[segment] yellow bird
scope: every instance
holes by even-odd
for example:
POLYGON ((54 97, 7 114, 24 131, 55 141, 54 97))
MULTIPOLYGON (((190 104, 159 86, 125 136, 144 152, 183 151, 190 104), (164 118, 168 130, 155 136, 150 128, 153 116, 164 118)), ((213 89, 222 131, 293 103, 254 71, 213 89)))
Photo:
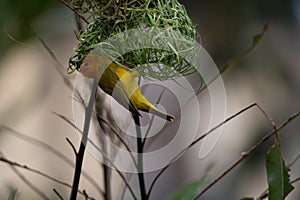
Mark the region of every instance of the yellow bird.
POLYGON ((110 59, 100 56, 96 56, 89 54, 80 66, 80 72, 85 76, 90 78, 94 78, 98 79, 100 75, 100 78, 98 84, 103 91, 110 95, 119 103, 131 112, 133 115, 140 116, 139 110, 151 113, 158 116, 171 122, 174 120, 174 117, 160 111, 143 96, 137 83, 134 79, 140 75, 136 70, 129 71, 129 70, 115 63, 112 63, 110 59))

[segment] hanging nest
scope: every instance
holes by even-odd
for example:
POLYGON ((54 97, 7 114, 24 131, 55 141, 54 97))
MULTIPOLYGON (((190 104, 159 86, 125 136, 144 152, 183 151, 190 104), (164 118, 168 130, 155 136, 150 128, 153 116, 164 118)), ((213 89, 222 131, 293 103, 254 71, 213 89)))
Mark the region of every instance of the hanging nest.
POLYGON ((79 43, 75 51, 76 52, 70 59, 68 71, 70 73, 74 72, 79 66, 90 51, 94 49, 98 51, 105 48, 98 45, 114 36, 132 29, 144 30, 147 28, 156 28, 160 30, 165 30, 163 37, 160 32, 154 31, 150 34, 158 34, 150 38, 137 36, 139 39, 153 47, 146 48, 132 47, 134 50, 120 54, 120 49, 123 45, 127 45, 128 39, 118 38, 118 45, 111 44, 104 50, 110 55, 114 55, 113 61, 128 68, 137 70, 145 78, 163 80, 173 79, 182 76, 188 75, 192 73, 196 70, 192 64, 188 62, 183 54, 192 58, 197 56, 198 52, 194 45, 196 34, 195 29, 184 7, 176 0, 73 0, 73 4, 80 14, 84 15, 91 22, 86 29, 81 34, 77 36, 79 43), (156 48, 162 44, 168 44, 168 49, 156 48))

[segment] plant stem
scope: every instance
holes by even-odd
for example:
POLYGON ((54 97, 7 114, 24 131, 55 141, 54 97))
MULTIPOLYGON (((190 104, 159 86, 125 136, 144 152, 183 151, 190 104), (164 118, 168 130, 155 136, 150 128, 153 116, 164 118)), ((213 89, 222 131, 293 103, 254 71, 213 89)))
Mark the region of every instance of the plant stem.
POLYGON ((111 189, 110 185, 111 171, 109 167, 110 166, 108 166, 104 163, 103 164, 104 183, 105 189, 105 194, 104 196, 105 200, 111 200, 111 189))
POLYGON ((103 161, 102 165, 103 169, 104 187, 105 187, 104 199, 107 200, 111 200, 111 186, 110 182, 111 176, 111 171, 109 166, 108 165, 108 159, 107 161, 108 153, 108 149, 106 144, 106 140, 104 139, 101 140, 102 145, 103 153, 102 151, 103 157, 103 161))
POLYGON ((143 145, 143 140, 141 132, 140 124, 140 120, 138 115, 133 115, 134 120, 136 128, 137 140, 137 144, 138 160, 137 165, 139 185, 140 187, 141 199, 143 200, 147 200, 148 198, 146 191, 144 176, 143 167, 143 149, 144 143, 143 145))
POLYGON ((77 196, 78 187, 79 185, 82 167, 83 160, 85 151, 85 148, 87 143, 88 135, 90 124, 92 112, 95 100, 95 97, 97 85, 97 81, 95 80, 93 80, 93 84, 91 93, 88 105, 85 110, 85 117, 83 133, 82 135, 80 147, 78 152, 76 155, 76 161, 74 175, 70 200, 76 200, 77 196))

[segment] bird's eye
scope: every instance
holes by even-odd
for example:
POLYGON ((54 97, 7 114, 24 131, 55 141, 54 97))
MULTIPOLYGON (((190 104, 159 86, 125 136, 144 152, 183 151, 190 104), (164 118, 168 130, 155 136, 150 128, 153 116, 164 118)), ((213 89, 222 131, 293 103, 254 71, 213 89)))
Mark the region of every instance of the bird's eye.
POLYGON ((82 64, 84 65, 82 66, 88 67, 90 65, 88 64, 90 63, 86 62, 82 64))

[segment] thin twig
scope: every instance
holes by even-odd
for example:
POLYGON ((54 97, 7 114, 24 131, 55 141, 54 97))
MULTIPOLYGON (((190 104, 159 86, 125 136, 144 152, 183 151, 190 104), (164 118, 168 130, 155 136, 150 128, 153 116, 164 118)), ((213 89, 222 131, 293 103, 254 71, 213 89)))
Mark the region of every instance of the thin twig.
POLYGON ((221 123, 216 126, 201 136, 193 142, 187 147, 180 152, 180 153, 173 157, 173 159, 159 172, 153 180, 151 184, 147 195, 150 196, 150 195, 155 184, 158 179, 163 173, 166 169, 168 169, 170 165, 188 149, 190 148, 206 137, 214 131, 225 124, 226 123, 247 110, 248 110, 255 106, 256 104, 254 103, 241 110, 228 118, 221 123))
MULTIPOLYGON (((104 156, 107 161, 113 166, 118 174, 119 174, 121 178, 124 182, 126 186, 129 190, 134 199, 138 200, 137 199, 137 198, 134 193, 132 188, 131 187, 128 183, 125 176, 123 175, 121 171, 117 169, 117 167, 113 164, 112 160, 111 162, 107 156, 104 156)), ((60 117, 66 122, 77 130, 82 134, 82 131, 77 127, 76 126, 76 125, 64 116, 57 113, 53 113, 56 115, 60 117)), ((103 151, 100 149, 99 148, 95 143, 92 142, 94 141, 88 140, 97 150, 103 154, 103 151)), ((136 160, 132 157, 133 161, 135 161, 136 160)), ((104 196, 104 192, 102 191, 103 196, 104 196)), ((132 154, 131 152, 131 156, 134 156, 132 154)), ((137 164, 136 165, 137 167, 137 164)))
POLYGON ((76 161, 72 187, 70 198, 72 200, 76 200, 78 187, 79 185, 82 167, 83 160, 86 146, 88 138, 88 135, 90 124, 92 112, 95 100, 95 96, 97 87, 97 81, 95 80, 93 80, 93 84, 89 101, 85 114, 84 128, 78 153, 76 155, 76 161))
MULTIPOLYGON (((110 168, 107 164, 108 164, 106 160, 103 155, 103 161, 102 165, 103 171, 104 184, 105 188, 105 200, 109 200, 113 199, 110 197, 112 197, 111 192, 111 181, 112 175, 111 177, 112 172, 110 168)), ((105 151, 104 153, 106 153, 105 151)))
POLYGON ((297 178, 296 178, 290 182, 292 184, 297 182, 300 181, 300 177, 299 177, 297 178))
MULTIPOLYGON (((262 30, 257 36, 259 39, 259 41, 253 42, 252 46, 246 49, 245 51, 238 55, 234 56, 226 63, 222 69, 219 74, 218 74, 209 81, 204 87, 197 91, 197 96, 198 96, 210 85, 215 81, 222 75, 231 68, 237 65, 250 55, 252 52, 260 42, 263 37, 266 33, 268 29, 268 22, 266 22, 262 30)), ((185 107, 189 105, 189 104, 193 99, 195 97, 192 97, 183 105, 181 110, 184 110, 185 107)), ((175 115, 175 120, 177 120, 179 118, 180 112, 178 111, 175 115)), ((162 131, 167 127, 163 127, 162 131)))
POLYGON ((207 191, 220 180, 237 166, 247 157, 259 147, 274 134, 276 134, 276 132, 278 132, 282 129, 293 120, 299 116, 300 114, 300 112, 297 113, 293 115, 286 121, 276 129, 278 130, 273 131, 266 135, 254 145, 246 152, 242 153, 241 157, 235 162, 219 176, 215 179, 206 187, 194 198, 197 199, 199 198, 207 191))
MULTIPOLYGON (((61 153, 62 152, 58 150, 48 144, 44 142, 29 136, 19 132, 11 128, 6 126, 0 125, 0 129, 9 131, 10 133, 19 138, 33 145, 41 148, 53 154, 59 158, 63 161, 70 166, 74 167, 74 162, 68 157, 61 153)), ((83 171, 82 174, 87 180, 88 181, 95 187, 97 191, 99 191, 102 196, 104 192, 103 191, 96 182, 87 172, 83 171)))
MULTIPOLYGON (((77 194, 76 190, 78 190, 78 186, 81 174, 82 169, 81 169, 85 148, 86 147, 82 148, 83 146, 81 142, 80 148, 78 153, 77 155, 76 150, 74 146, 71 141, 67 139, 68 142, 71 146, 76 156, 76 163, 75 170, 74 174, 73 185, 70 198, 72 199, 76 199, 77 194)), ((70 80, 63 71, 63 65, 59 62, 57 58, 53 52, 48 46, 44 40, 32 29, 31 30, 37 38, 42 44, 56 63, 57 63, 56 68, 60 75, 63 79, 65 84, 72 90, 73 89, 72 84, 70 80), (57 64, 58 65, 60 66, 58 68, 57 64)), ((60 1, 76 13, 76 16, 80 18, 88 24, 89 22, 79 13, 69 5, 63 0, 60 1)), ((93 106, 93 98, 89 99, 93 106)), ((103 194, 103 190, 100 190, 101 194, 103 194)), ((84 134, 82 140, 83 142, 84 140, 84 134)), ((88 126, 87 130, 87 132, 89 128, 88 126)), ((89 119, 86 120, 89 121, 89 119)))
POLYGON ((84 189, 83 191, 85 198, 85 200, 88 200, 89 198, 89 197, 86 191, 84 189))
POLYGON ((256 37, 260 40, 256 41, 253 41, 253 42, 252 46, 246 49, 245 51, 238 55, 234 56, 231 58, 229 60, 224 66, 218 75, 217 75, 210 80, 202 89, 198 91, 198 94, 202 92, 203 91, 217 79, 223 74, 233 67, 239 64, 240 63, 252 53, 256 47, 260 42, 263 36, 265 35, 269 25, 268 21, 266 21, 261 32, 254 37, 256 37))
MULTIPOLYGON (((125 141, 119 134, 115 129, 112 125, 111 127, 111 123, 109 123, 106 119, 101 116, 99 116, 104 123, 109 126, 114 133, 120 141, 125 147, 129 153, 134 163, 135 167, 137 167, 137 165, 136 160, 135 160, 133 155, 132 152, 129 147, 125 141)), ((82 131, 72 122, 71 121, 71 120, 64 116, 58 113, 54 112, 51 112, 62 119, 78 131, 82 134, 82 131)))
POLYGON ((260 194, 261 195, 254 200, 262 200, 268 197, 268 189, 266 189, 260 194))
MULTIPOLYGON (((254 50, 261 41, 263 37, 266 33, 268 29, 268 22, 265 22, 264 26, 261 32, 255 36, 260 40, 256 41, 253 41, 252 46, 248 48, 243 52, 240 54, 236 55, 229 59, 229 61, 225 64, 220 72, 221 73, 219 73, 204 85, 204 87, 199 90, 196 91, 196 95, 198 96, 204 91, 222 75, 230 69, 237 65, 247 58, 254 50)), ((191 97, 191 98, 187 100, 185 104, 183 105, 181 110, 182 110, 190 104, 195 97, 191 97)), ((180 113, 179 110, 175 115, 175 120, 179 117, 180 113)))
MULTIPOLYGON (((124 146, 129 153, 129 154, 131 158, 134 163, 134 164, 137 169, 137 164, 136 160, 135 160, 131 150, 126 142, 120 135, 117 131, 111 124, 111 123, 108 122, 108 120, 101 116, 99 116, 99 119, 103 120, 101 121, 103 122, 107 125, 109 126, 109 127, 117 137, 124 146)), ((124 134, 123 131, 122 134, 124 134)))
MULTIPOLYGON (((126 187, 127 189, 126 184, 122 189, 121 193, 120 197, 121 195, 120 199, 124 199, 125 191, 126 193, 126 187)), ((127 177, 125 178, 129 183, 132 177, 133 173, 127 173, 127 177)))
MULTIPOLYGON (((266 189, 259 195, 260 196, 255 199, 256 200, 262 200, 267 198, 268 196, 268 189, 266 189)), ((289 182, 292 184, 297 182, 300 181, 300 177, 297 178, 289 182)))
POLYGON ((3 153, 0 150, 0 161, 5 162, 7 163, 18 177, 30 188, 43 199, 46 200, 50 200, 41 190, 34 185, 17 169, 16 168, 17 165, 15 165, 12 163, 8 162, 8 161, 5 157, 3 153))
MULTIPOLYGON (((201 93, 218 78, 227 71, 234 66, 235 66, 241 62, 248 56, 250 55, 250 54, 260 42, 260 41, 256 41, 256 43, 253 43, 252 46, 247 49, 242 53, 238 55, 231 58, 224 66, 220 73, 211 79, 202 89, 197 92, 197 96, 201 93)), ((214 128, 210 131, 203 135, 198 139, 194 141, 191 145, 193 146, 193 145, 201 140, 213 131, 221 126, 236 116, 256 105, 257 104, 253 104, 248 107, 244 109, 237 113, 238 114, 229 118, 219 125, 214 128)), ((148 193, 149 197, 154 185, 157 180, 165 170, 169 167, 172 162, 178 158, 186 149, 184 149, 184 150, 172 159, 169 164, 160 171, 154 179, 150 186, 148 193)), ((268 22, 266 22, 260 34, 258 34, 259 39, 261 40, 262 38, 265 34, 268 28, 268 22)), ((187 101, 183 106, 183 108, 187 106, 191 101, 194 97, 193 97, 187 101)), ((178 112, 175 116, 175 120, 177 120, 179 116, 180 112, 178 112)), ((166 128, 165 126, 161 131, 166 128)))
POLYGON ((72 90, 73 89, 72 82, 71 82, 69 77, 66 74, 64 70, 64 66, 60 63, 58 59, 54 53, 41 36, 30 27, 30 31, 34 34, 37 39, 43 46, 55 62, 56 63, 55 68, 63 80, 64 82, 68 87, 68 88, 72 90))
POLYGON ((60 200, 65 200, 63 198, 58 191, 54 188, 53 189, 54 192, 60 200))
MULTIPOLYGON (((72 188, 72 186, 66 182, 59 180, 45 173, 38 170, 34 169, 33 168, 26 165, 23 165, 16 162, 10 160, 2 156, 1 158, 0 156, 0 161, 9 164, 11 166, 13 166, 24 169, 31 172, 43 177, 52 181, 61 185, 65 186, 69 188, 72 188)), ((78 189, 78 194, 79 192, 82 196, 83 194, 83 192, 79 190, 78 189)))
POLYGON ((85 17, 81 15, 78 11, 66 2, 64 0, 60 0, 61 2, 75 13, 87 24, 89 24, 88 20, 86 19, 85 18, 85 17))
MULTIPOLYGON (((148 192, 148 196, 150 196, 150 194, 155 184, 158 179, 163 173, 165 170, 169 168, 169 167, 172 163, 174 161, 182 155, 185 151, 193 146, 206 137, 214 131, 225 124, 226 123, 247 110, 251 109, 253 107, 257 107, 257 103, 254 103, 250 105, 241 110, 235 114, 231 116, 224 121, 213 128, 206 133, 201 136, 197 139, 193 141, 190 145, 181 151, 180 153, 173 157, 173 158, 156 176, 153 180, 151 184, 148 192)), ((298 113, 294 115, 287 120, 288 122, 292 120, 297 117, 300 113, 298 113)), ((258 109, 265 115, 267 113, 262 112, 261 108, 258 109)), ((275 133, 276 131, 274 130, 273 132, 275 133)), ((276 130, 279 131, 279 129, 276 130)))
POLYGON ((74 13, 75 17, 76 25, 78 33, 81 34, 83 29, 83 25, 82 25, 80 16, 76 13, 74 13))
POLYGON ((269 122, 269 123, 272 127, 274 130, 275 132, 277 128, 275 123, 271 116, 259 105, 257 103, 256 106, 261 112, 269 122))
POLYGON ((291 168, 300 158, 300 154, 299 154, 286 166, 289 168, 291 168))
POLYGON ((95 148, 100 152, 101 152, 104 157, 109 164, 111 164, 111 165, 116 171, 119 175, 129 190, 133 198, 133 199, 137 200, 137 198, 133 191, 133 190, 129 183, 126 179, 126 178, 113 162, 106 156, 103 152, 93 141, 89 140, 90 144, 94 146, 94 148, 95 148))
MULTIPOLYGON (((100 139, 101 144, 103 151, 102 155, 103 157, 102 170, 103 168, 103 176, 104 182, 105 194, 104 199, 107 200, 111 200, 111 169, 109 168, 107 158, 106 160, 105 156, 108 155, 108 148, 105 139, 100 139)), ((97 114, 97 119, 100 126, 100 120, 101 120, 97 114)), ((109 132, 108 132, 107 135, 111 133, 109 132)))
POLYGON ((275 134, 276 141, 280 141, 276 125, 274 121, 270 115, 260 106, 258 104, 256 105, 257 107, 269 122, 272 127, 274 131, 274 136, 275 134))
POLYGON ((0 157, 0 161, 8 164, 12 166, 14 166, 25 169, 29 171, 39 175, 55 182, 60 184, 71 188, 72 186, 69 184, 65 182, 59 180, 50 176, 47 174, 32 168, 27 166, 28 165, 23 165, 13 161, 6 159, 8 158, 0 157))
MULTIPOLYGON (((116 171, 120 176, 129 190, 132 196, 135 200, 137 200, 137 198, 134 193, 133 190, 127 181, 125 177, 120 170, 117 169, 117 168, 111 160, 106 156, 101 149, 99 149, 97 145, 92 141, 88 139, 89 142, 100 152, 101 152, 105 159, 114 167, 116 171)), ((102 121, 103 120, 104 124, 105 122, 117 136, 120 140, 125 146, 130 153, 131 158, 132 156, 133 161, 135 161, 135 160, 127 144, 126 143, 123 139, 111 125, 108 121, 101 116, 97 116, 100 117, 102 121)), ((72 122, 64 116, 60 114, 53 112, 53 113, 61 118, 66 122, 73 127, 82 134, 84 133, 72 122)), ((83 103, 83 99, 79 92, 79 100, 85 108, 86 110, 87 108, 83 103)), ((136 163, 135 164, 136 166, 136 163)))
POLYGON ((73 152, 76 156, 77 152, 77 151, 74 145, 70 140, 69 138, 66 138, 66 140, 71 147, 73 151, 73 152))

